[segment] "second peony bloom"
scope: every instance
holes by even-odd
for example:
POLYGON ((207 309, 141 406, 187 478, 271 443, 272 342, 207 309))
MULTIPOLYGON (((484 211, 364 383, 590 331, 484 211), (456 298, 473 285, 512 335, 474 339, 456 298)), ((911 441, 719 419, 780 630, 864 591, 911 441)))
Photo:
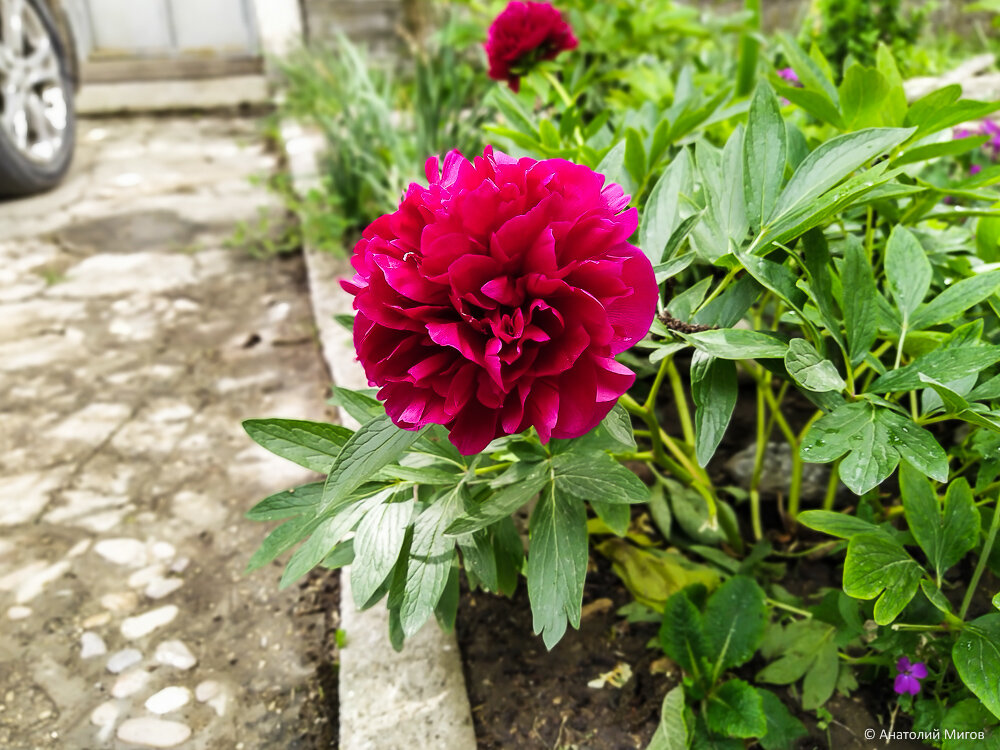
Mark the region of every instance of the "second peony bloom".
POLYGON ((620 187, 589 168, 559 159, 515 159, 489 147, 471 162, 456 151, 426 162, 428 185, 411 184, 397 211, 380 217, 367 228, 353 251, 354 279, 341 283, 355 298, 354 340, 358 357, 394 424, 408 430, 435 423, 445 425, 455 446, 466 456, 482 451, 494 438, 535 427, 542 439, 579 437, 594 429, 634 381, 635 375, 613 358, 646 335, 655 313, 658 291, 649 259, 628 241, 637 226, 637 213, 620 187))
POLYGON ((489 63, 489 75, 493 80, 506 81, 513 92, 519 90, 521 76, 526 75, 539 61, 555 59, 561 52, 576 49, 578 41, 558 10, 546 2, 524 2, 513 0, 496 18, 489 29, 485 48, 489 63))

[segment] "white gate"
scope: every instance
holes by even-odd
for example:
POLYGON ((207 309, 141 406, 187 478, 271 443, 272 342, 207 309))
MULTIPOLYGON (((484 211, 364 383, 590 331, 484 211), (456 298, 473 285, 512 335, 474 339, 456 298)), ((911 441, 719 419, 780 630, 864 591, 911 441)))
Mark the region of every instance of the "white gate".
POLYGON ((254 58, 259 56, 259 45, 252 0, 84 0, 90 39, 90 61, 97 61, 145 58, 183 60, 226 60, 254 58))

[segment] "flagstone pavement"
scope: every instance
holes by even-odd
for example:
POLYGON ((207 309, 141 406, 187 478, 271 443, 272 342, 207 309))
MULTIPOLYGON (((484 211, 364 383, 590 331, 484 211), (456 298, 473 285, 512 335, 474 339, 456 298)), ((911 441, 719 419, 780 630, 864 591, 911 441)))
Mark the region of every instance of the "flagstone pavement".
POLYGON ((280 567, 270 566, 247 576, 243 568, 268 529, 241 518, 249 506, 268 494, 311 479, 309 474, 259 449, 242 433, 241 419, 266 416, 325 419, 326 372, 319 355, 300 257, 260 260, 225 244, 239 221, 253 221, 263 204, 280 220, 280 213, 265 192, 247 179, 276 167, 251 120, 182 117, 81 121, 76 164, 63 186, 47 195, 0 203, 0 748, 312 748, 323 734, 317 674, 326 614, 304 605, 301 589, 277 590, 280 567))

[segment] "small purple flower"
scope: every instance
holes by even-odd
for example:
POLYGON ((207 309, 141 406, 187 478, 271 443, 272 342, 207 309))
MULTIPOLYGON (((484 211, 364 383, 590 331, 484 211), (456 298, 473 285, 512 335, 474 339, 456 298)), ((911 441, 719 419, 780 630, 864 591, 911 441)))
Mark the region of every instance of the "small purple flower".
POLYGON ((957 128, 953 130, 953 140, 958 140, 970 137, 976 134, 965 128, 957 128))
POLYGON ((897 663, 897 667, 898 673, 894 682, 894 689, 897 694, 901 695, 906 694, 915 695, 919 693, 920 689, 920 680, 927 677, 927 669, 924 663, 921 662, 911 663, 907 657, 901 657, 897 663))
POLYGON ((990 136, 990 140, 984 145, 993 152, 993 157, 995 160, 1000 153, 1000 125, 988 118, 982 122, 982 134, 990 136))
POLYGON ((797 87, 802 87, 801 81, 795 72, 790 66, 776 71, 778 76, 797 87))
POLYGON ((969 176, 973 176, 981 172, 982 168, 979 164, 972 164, 969 169, 969 176))

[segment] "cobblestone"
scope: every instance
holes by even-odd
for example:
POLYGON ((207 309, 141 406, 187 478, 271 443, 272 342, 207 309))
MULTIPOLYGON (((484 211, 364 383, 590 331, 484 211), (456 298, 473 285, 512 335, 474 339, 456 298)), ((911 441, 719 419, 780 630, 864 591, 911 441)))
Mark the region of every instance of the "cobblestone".
POLYGON ((241 517, 260 497, 313 478, 253 445, 239 427, 242 419, 264 416, 325 419, 327 377, 317 350, 300 257, 260 261, 224 245, 238 221, 253 221, 269 196, 247 178, 275 168, 251 121, 180 117, 80 122, 77 162, 62 187, 46 195, 0 204, 0 664, 0 748, 304 747, 299 717, 309 693, 324 615, 293 613, 297 590, 278 591, 279 567, 244 575, 246 561, 267 530, 241 517))

